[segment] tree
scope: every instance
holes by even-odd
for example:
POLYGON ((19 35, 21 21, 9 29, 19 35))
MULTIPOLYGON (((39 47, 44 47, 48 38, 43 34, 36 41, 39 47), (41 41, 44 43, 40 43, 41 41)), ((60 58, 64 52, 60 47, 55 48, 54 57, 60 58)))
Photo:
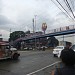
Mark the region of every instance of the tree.
POLYGON ((26 34, 30 34, 30 31, 29 30, 24 33, 26 34))
POLYGON ((54 37, 49 37, 48 40, 48 46, 50 47, 54 47, 58 45, 59 43, 59 41, 54 37))
POLYGON ((15 31, 11 33, 10 36, 9 41, 15 41, 17 39, 25 36, 25 33, 22 31, 15 31))

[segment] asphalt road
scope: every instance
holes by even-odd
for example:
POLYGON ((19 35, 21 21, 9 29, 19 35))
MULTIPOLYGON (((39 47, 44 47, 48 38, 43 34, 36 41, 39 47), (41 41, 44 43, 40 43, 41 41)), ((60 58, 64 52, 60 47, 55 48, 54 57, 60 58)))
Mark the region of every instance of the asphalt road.
POLYGON ((59 60, 58 58, 54 58, 52 54, 52 51, 48 50, 46 51, 20 51, 22 52, 18 51, 20 52, 20 56, 19 60, 4 60, 0 61, 0 75, 25 75, 33 72, 47 66, 59 60))

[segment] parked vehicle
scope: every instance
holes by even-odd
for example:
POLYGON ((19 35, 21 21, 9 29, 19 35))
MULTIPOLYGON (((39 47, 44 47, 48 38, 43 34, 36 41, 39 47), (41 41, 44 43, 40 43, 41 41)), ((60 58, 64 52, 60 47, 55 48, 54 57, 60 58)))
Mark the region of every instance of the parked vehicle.
POLYGON ((57 56, 58 57, 60 52, 64 49, 64 46, 58 46, 53 49, 53 53, 54 57, 57 56))
POLYGON ((71 48, 75 51, 75 44, 74 46, 73 44, 71 48))
POLYGON ((45 46, 38 47, 40 46, 36 47, 37 51, 38 50, 46 51, 44 50, 48 48, 45 46))
MULTIPOLYGON (((75 51, 75 44, 74 46, 73 44, 71 48, 75 51)), ((58 59, 59 57, 60 59, 61 51, 59 51, 58 55, 58 59)))
POLYGON ((33 50, 33 48, 31 47, 25 47, 24 50, 33 50))
POLYGON ((46 46, 42 46, 41 49, 43 51, 44 51, 48 48, 46 46))
POLYGON ((10 48, 9 44, 5 43, 0 43, 0 60, 5 59, 9 59, 7 58, 14 59, 18 59, 20 55, 17 50, 16 48, 10 48))

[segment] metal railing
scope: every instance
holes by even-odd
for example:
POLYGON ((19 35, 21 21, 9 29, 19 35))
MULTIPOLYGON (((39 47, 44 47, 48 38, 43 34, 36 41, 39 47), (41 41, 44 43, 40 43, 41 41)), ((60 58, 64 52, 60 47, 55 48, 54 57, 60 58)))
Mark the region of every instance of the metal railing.
POLYGON ((60 67, 59 66, 61 62, 62 61, 58 61, 54 63, 45 67, 33 72, 26 75, 51 75, 52 69, 53 71, 56 67, 60 67))

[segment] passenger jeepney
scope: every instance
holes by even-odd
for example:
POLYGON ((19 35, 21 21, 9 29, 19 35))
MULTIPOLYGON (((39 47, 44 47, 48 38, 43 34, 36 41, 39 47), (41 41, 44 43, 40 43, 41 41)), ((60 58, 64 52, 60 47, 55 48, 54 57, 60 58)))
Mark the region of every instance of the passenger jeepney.
POLYGON ((0 42, 0 60, 5 59, 9 59, 7 58, 14 59, 18 59, 20 55, 17 50, 18 49, 14 49, 13 47, 13 51, 11 47, 10 49, 9 43, 0 42))

